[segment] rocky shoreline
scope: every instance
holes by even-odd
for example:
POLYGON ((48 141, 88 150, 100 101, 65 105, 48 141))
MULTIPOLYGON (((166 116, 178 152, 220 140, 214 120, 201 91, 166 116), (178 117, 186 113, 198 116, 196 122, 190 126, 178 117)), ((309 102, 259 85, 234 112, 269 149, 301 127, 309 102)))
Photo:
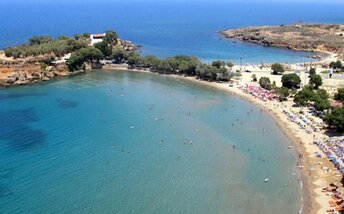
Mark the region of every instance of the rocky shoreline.
MULTIPOLYGON (((12 56, 7 53, 5 48, 4 52, 0 50, 0 87, 4 87, 24 85, 44 81, 48 81, 53 78, 63 76, 68 76, 84 72, 84 70, 97 69, 101 69, 103 65, 99 60, 91 60, 85 63, 85 69, 80 71, 73 71, 72 73, 68 67, 68 60, 75 51, 71 51, 59 56, 54 52, 48 53, 41 53, 41 55, 25 55, 25 46, 28 50, 31 46, 26 44, 19 47, 23 53, 15 57, 12 56)), ((111 50, 117 49, 121 49, 125 52, 135 52, 140 49, 140 45, 134 45, 131 41, 119 39, 116 33, 110 31, 116 38, 116 43, 111 45, 111 50)), ((89 47, 93 47, 91 41, 93 40, 87 35, 84 40, 72 38, 66 38, 70 44, 74 44, 76 46, 80 43, 85 44, 89 47)), ((55 42, 51 38, 41 37, 33 37, 36 39, 46 39, 51 42, 55 42)), ((12 50, 11 54, 15 53, 16 47, 10 47, 12 50)), ((104 37, 105 34, 100 34, 104 37)), ((103 41, 98 39, 98 42, 103 41)), ((111 62, 111 60, 105 60, 111 62)))
POLYGON ((220 34, 229 39, 238 40, 245 42, 249 42, 268 47, 274 47, 283 48, 291 50, 315 52, 315 54, 311 56, 312 58, 321 59, 321 52, 329 52, 338 54, 339 59, 344 57, 344 25, 314 24, 294 24, 292 25, 268 26, 248 27, 236 29, 230 29, 221 31, 220 34))
POLYGON ((47 81, 55 77, 62 76, 66 76, 71 74, 68 71, 66 65, 59 65, 49 66, 44 69, 41 68, 40 63, 36 60, 15 60, 11 61, 1 60, 0 63, 0 86, 4 87, 24 85, 43 81, 47 81))

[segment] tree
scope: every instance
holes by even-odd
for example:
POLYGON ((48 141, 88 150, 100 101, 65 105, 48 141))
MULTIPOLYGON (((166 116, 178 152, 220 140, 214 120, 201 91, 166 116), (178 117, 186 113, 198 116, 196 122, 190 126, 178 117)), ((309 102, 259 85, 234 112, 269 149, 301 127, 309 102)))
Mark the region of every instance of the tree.
POLYGON ((201 79, 205 80, 212 81, 216 80, 217 76, 218 70, 216 67, 209 65, 206 64, 202 64, 198 66, 196 70, 196 75, 201 79))
POLYGON ((144 56, 142 59, 143 66, 147 68, 152 68, 156 69, 160 61, 160 60, 156 58, 156 57, 152 55, 147 55, 149 56, 144 56))
POLYGON ((319 89, 316 93, 317 96, 322 99, 329 99, 330 96, 329 95, 325 89, 319 89))
POLYGON ((141 67, 142 65, 142 58, 137 54, 135 54, 133 55, 128 58, 128 62, 127 62, 130 67, 141 67))
POLYGON ((49 37, 41 36, 37 36, 30 39, 27 44, 20 45, 15 47, 9 47, 4 50, 6 56, 16 58, 20 57, 24 58, 30 56, 48 55, 53 54, 58 57, 64 56, 65 54, 74 52, 75 51, 88 46, 86 40, 77 40, 73 38, 66 37, 64 36, 56 40, 53 40, 49 37))
POLYGON ((259 83, 261 87, 267 90, 271 90, 272 86, 269 78, 267 77, 262 77, 259 79, 259 83))
POLYGON ((317 97, 314 102, 314 108, 318 111, 322 111, 326 110, 330 108, 330 103, 328 99, 322 99, 318 97, 317 97))
POLYGON ((304 88, 295 94, 294 99, 295 104, 297 104, 299 106, 305 106, 309 105, 309 102, 314 100, 316 96, 315 92, 310 88, 308 87, 304 87, 304 88))
POLYGON ((106 34, 103 40, 104 41, 109 44, 117 43, 118 38, 118 34, 116 32, 109 30, 110 31, 106 31, 106 34))
POLYGON ((212 62, 212 66, 218 68, 219 69, 227 64, 225 62, 220 60, 217 60, 212 62))
POLYGON ((315 75, 317 74, 313 75, 310 77, 309 85, 310 85, 316 89, 319 89, 319 86, 323 85, 322 84, 322 79, 320 75, 315 75))
POLYGON ((169 73, 173 73, 174 69, 172 64, 171 66, 171 60, 165 59, 161 60, 160 60, 157 66, 157 69, 159 73, 164 73, 168 74, 169 73))
POLYGON ((329 96, 326 90, 322 89, 320 89, 316 92, 314 91, 312 87, 308 86, 309 87, 304 87, 301 91, 297 92, 294 97, 294 102, 299 106, 307 106, 312 102, 314 102, 314 108, 319 111, 323 111, 330 108, 329 96))
POLYGON ((309 77, 310 77, 316 74, 316 69, 315 68, 311 68, 309 72, 309 77))
POLYGON ((112 52, 112 48, 104 39, 104 41, 96 43, 95 45, 94 43, 94 47, 98 49, 102 52, 105 57, 107 57, 111 56, 112 52))
POLYGON ((275 92, 279 97, 279 99, 282 103, 282 101, 286 101, 288 97, 290 94, 289 89, 285 87, 280 87, 282 88, 275 88, 275 92))
POLYGON ((73 53, 69 59, 68 60, 68 67, 70 71, 74 71, 79 70, 81 69, 85 62, 91 62, 98 61, 104 58, 104 56, 100 50, 96 48, 92 47, 86 47, 88 48, 83 48, 73 53))
POLYGON ((234 65, 232 62, 231 62, 230 61, 226 62, 226 64, 231 70, 234 65))
POLYGON ((333 70, 338 70, 342 69, 343 66, 341 61, 339 60, 335 61, 337 62, 331 62, 329 65, 329 67, 335 69, 333 70))
POLYGON ((130 56, 131 55, 134 53, 127 51, 120 47, 116 47, 118 48, 113 49, 110 58, 114 60, 115 63, 123 63, 127 61, 130 56))
POLYGON ((277 63, 276 63, 272 65, 271 68, 273 72, 274 75, 275 73, 275 75, 283 73, 285 71, 283 66, 281 64, 277 63))
POLYGON ((338 88, 337 91, 334 96, 334 99, 339 101, 344 102, 344 88, 338 88))
POLYGON ((46 43, 53 41, 53 39, 51 37, 47 36, 35 36, 29 39, 29 44, 30 46, 43 44, 46 43))
POLYGON ((84 34, 75 34, 74 37, 76 40, 86 40, 90 38, 90 34, 86 33, 82 33, 84 34))
POLYGON ((339 131, 344 131, 344 107, 334 108, 330 113, 325 114, 324 118, 323 118, 326 123, 328 124, 329 128, 334 128, 338 130, 339 131))
POLYGON ((257 78, 255 74, 254 73, 251 77, 253 82, 257 82, 257 78))
POLYGON ((287 88, 290 89, 295 88, 299 88, 299 86, 301 82, 301 81, 300 77, 296 74, 287 74, 283 75, 281 80, 282 82, 282 86, 287 88))

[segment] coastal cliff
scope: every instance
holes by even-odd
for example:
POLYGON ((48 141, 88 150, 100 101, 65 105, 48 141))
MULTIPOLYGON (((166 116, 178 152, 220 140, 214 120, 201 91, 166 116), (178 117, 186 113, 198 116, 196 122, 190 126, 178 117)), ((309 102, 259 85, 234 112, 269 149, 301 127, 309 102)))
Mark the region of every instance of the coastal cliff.
POLYGON ((79 55, 78 51, 84 49, 91 47, 101 55, 101 59, 111 59, 111 55, 115 54, 115 50, 120 53, 125 52, 135 52, 140 47, 135 45, 130 41, 119 39, 116 32, 109 31, 105 34, 78 34, 73 37, 60 36, 57 40, 46 36, 36 36, 29 39, 28 43, 13 47, 4 48, 4 51, 0 51, 0 86, 16 86, 43 81, 47 81, 55 77, 71 75, 81 72, 89 67, 93 68, 96 65, 102 65, 99 62, 92 58, 81 62, 81 64, 85 64, 85 66, 77 71, 70 69, 69 64, 70 66, 69 58, 74 55, 79 55), (111 40, 111 42, 105 43, 101 41, 106 39, 111 40))
MULTIPOLYGON (((290 24, 292 25, 268 26, 248 27, 236 29, 230 29, 219 32, 226 38, 249 42, 265 46, 284 48, 294 50, 298 50, 320 52, 329 52, 337 54, 339 58, 344 58, 344 25, 334 24, 290 24)), ((313 58, 320 58, 320 55, 314 55, 313 58)))
POLYGON ((13 59, 5 58, 3 54, 0 53, 0 86, 23 85, 30 83, 33 83, 43 81, 47 81, 54 77, 61 76, 65 76, 69 75, 67 68, 65 63, 59 64, 52 66, 48 66, 43 68, 39 62, 44 58, 40 57, 21 59, 13 59))

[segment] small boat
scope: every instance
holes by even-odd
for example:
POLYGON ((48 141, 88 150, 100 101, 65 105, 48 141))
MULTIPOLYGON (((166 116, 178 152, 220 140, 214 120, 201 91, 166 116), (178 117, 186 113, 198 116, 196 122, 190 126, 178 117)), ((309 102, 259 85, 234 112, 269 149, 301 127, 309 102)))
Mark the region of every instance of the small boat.
POLYGON ((265 183, 269 182, 269 179, 267 177, 264 181, 265 183))

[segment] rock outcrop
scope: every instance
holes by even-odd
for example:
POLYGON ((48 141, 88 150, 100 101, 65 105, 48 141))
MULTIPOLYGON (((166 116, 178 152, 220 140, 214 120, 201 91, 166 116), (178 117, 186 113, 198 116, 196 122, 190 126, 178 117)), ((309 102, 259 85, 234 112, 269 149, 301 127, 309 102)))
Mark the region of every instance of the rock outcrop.
MULTIPOLYGON (((295 50, 322 52, 330 52, 338 54, 338 58, 344 58, 344 25, 316 24, 294 24, 292 25, 270 26, 249 27, 237 29, 233 29, 225 30, 220 33, 226 37, 226 38, 240 40, 245 42, 249 42, 265 46, 277 47, 295 50)), ((313 58, 319 58, 319 55, 314 55, 313 58)))
POLYGON ((0 60, 0 86, 23 85, 43 81, 47 81, 55 77, 60 76, 65 76, 71 74, 67 71, 67 67, 65 64, 53 66, 49 66, 43 70, 40 65, 36 60, 25 60, 19 59, 21 60, 0 60))

